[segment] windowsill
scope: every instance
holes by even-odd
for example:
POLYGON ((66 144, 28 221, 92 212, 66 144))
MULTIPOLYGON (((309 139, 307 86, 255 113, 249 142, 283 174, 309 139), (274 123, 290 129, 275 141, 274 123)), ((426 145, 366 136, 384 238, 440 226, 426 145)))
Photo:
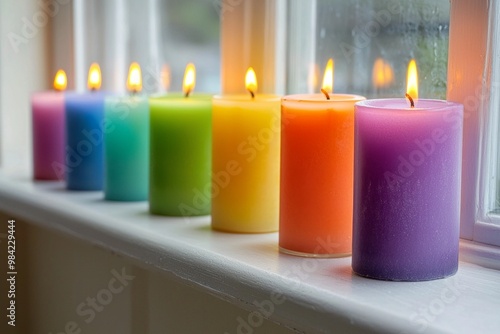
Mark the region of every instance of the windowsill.
MULTIPOLYGON (((468 263, 475 255, 474 244, 463 241, 460 266, 457 275, 447 279, 425 282, 408 283, 379 281, 362 278, 353 274, 350 267, 351 258, 329 259, 306 259, 279 254, 277 247, 277 233, 252 235, 223 233, 212 231, 209 226, 209 216, 189 219, 152 216, 147 213, 147 203, 124 203, 103 201, 101 192, 68 192, 60 182, 34 182, 27 176, 9 178, 5 172, 0 172, 0 210, 34 224, 69 234, 131 259, 146 269, 158 269, 192 286, 198 287, 231 303, 252 311, 257 310, 252 303, 276 299, 274 294, 281 292, 287 301, 276 305, 270 319, 285 326, 305 332, 337 332, 341 333, 364 332, 393 333, 412 332, 497 333, 500 326, 500 271, 468 263)), ((489 253, 489 262, 475 262, 488 265, 500 262, 497 250, 489 253)))

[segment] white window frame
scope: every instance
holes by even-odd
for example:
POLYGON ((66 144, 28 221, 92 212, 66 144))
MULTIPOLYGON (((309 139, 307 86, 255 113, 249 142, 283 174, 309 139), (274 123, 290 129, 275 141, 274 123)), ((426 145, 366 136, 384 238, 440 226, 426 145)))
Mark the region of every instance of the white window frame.
MULTIPOLYGON (((498 40, 500 29, 500 5, 499 0, 480 0, 476 1, 460 0, 452 0, 450 18, 450 39, 448 73, 448 99, 464 104, 464 143, 462 177, 461 238, 479 243, 500 246, 500 217, 490 213, 495 195, 490 183, 497 180, 498 131, 500 94, 498 83, 500 79, 500 44, 498 40)), ((489 257, 500 266, 500 248, 492 247, 489 257)))
POLYGON ((496 213, 492 213, 492 209, 498 208, 497 197, 497 193, 499 179, 498 170, 499 158, 498 151, 500 138, 498 134, 500 127, 499 123, 500 121, 499 113, 500 109, 500 43, 497 42, 500 35, 500 5, 499 1, 493 1, 490 3, 488 43, 490 47, 487 50, 487 64, 485 74, 487 85, 487 94, 485 94, 488 98, 485 102, 485 111, 481 126, 482 132, 482 146, 480 160, 480 177, 478 205, 478 217, 475 223, 474 230, 473 240, 484 243, 500 246, 500 214, 496 213))

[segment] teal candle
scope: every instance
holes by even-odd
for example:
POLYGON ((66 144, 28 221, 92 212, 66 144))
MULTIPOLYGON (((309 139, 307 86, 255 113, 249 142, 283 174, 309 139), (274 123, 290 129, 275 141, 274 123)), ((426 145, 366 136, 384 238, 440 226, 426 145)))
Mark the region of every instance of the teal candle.
POLYGON ((185 97, 179 94, 170 94, 166 96, 150 98, 150 193, 149 201, 151 213, 172 216, 187 216, 206 215, 210 213, 211 203, 211 143, 212 139, 211 120, 211 96, 195 94, 185 97))
POLYGON ((149 161, 148 157, 149 151, 149 105, 146 96, 132 95, 121 97, 110 97, 105 100, 105 114, 104 155, 105 159, 104 190, 106 200, 123 201, 140 201, 147 200, 148 194, 149 161))

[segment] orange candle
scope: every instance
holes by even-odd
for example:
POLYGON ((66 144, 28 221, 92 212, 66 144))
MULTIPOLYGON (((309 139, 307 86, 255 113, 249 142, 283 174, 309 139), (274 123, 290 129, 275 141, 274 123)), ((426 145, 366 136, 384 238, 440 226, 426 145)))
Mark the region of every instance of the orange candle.
POLYGON ((295 255, 317 257, 332 257, 345 256, 351 254, 352 232, 354 136, 354 103, 365 99, 361 96, 351 95, 330 94, 334 75, 324 75, 329 78, 323 85, 322 94, 296 95, 285 96, 282 101, 281 164, 280 219, 279 244, 281 252, 295 255))

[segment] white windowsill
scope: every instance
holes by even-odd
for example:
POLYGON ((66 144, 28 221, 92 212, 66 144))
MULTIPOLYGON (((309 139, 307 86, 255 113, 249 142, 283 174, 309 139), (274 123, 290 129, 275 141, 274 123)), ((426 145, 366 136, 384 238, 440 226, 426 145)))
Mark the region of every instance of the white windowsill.
MULTIPOLYGON (((472 333, 497 333, 500 328, 500 271, 461 261, 457 275, 447 279, 425 282, 408 283, 379 281, 362 278, 353 274, 350 267, 351 258, 331 259, 306 259, 279 254, 277 248, 277 233, 253 235, 218 233, 209 228, 209 216, 190 219, 150 216, 147 212, 147 203, 120 203, 103 201, 101 192, 67 192, 59 182, 34 182, 27 176, 12 176, 0 171, 0 211, 50 229, 61 231, 131 259, 145 268, 158 269, 192 286, 196 286, 229 302, 252 311, 257 309, 251 304, 255 301, 271 300, 271 293, 281 293, 287 298, 284 303, 276 305, 271 320, 304 333, 331 332, 343 333, 368 332, 388 333, 435 332, 472 333)), ((461 260, 469 260, 475 256, 473 243, 463 242, 461 260)), ((489 263, 499 263, 498 252, 487 252, 492 259, 489 263)))

